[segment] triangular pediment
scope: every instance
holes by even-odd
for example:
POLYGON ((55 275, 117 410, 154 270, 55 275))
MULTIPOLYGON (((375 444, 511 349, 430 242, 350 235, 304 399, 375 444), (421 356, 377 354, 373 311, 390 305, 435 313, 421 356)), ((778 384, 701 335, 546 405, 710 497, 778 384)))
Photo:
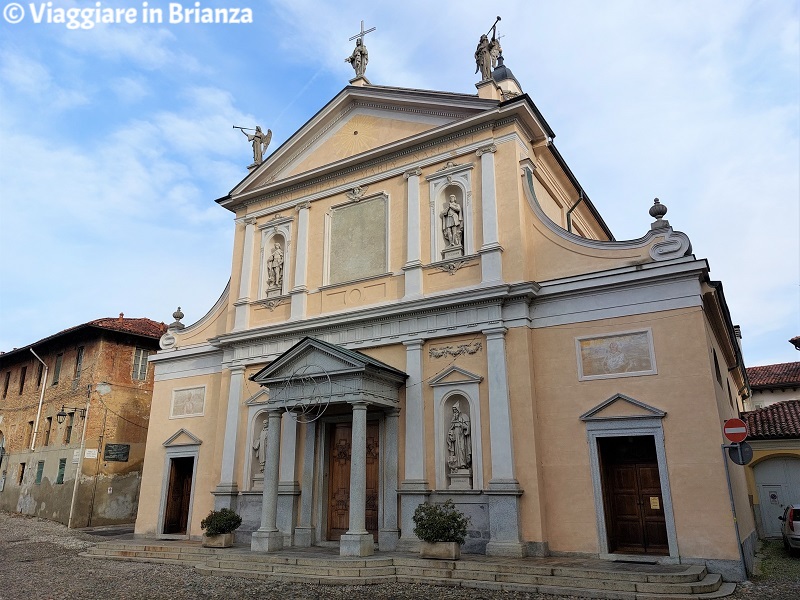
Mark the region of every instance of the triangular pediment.
POLYGON ((474 95, 424 91, 376 86, 348 86, 266 158, 262 164, 230 192, 232 197, 254 191, 269 184, 370 152, 474 116, 496 106, 494 102, 481 99, 474 95))
POLYGON ((615 394, 615 395, 586 412, 579 417, 583 421, 610 420, 652 418, 662 418, 666 416, 666 412, 622 394, 615 394))
POLYGON ((178 447, 199 445, 203 442, 197 437, 185 429, 182 428, 175 433, 162 443, 164 447, 178 447))
POLYGON ((480 383, 484 378, 457 366, 451 366, 437 376, 430 380, 429 385, 433 386, 442 385, 450 385, 470 383, 480 383))
POLYGON ((306 337, 252 377, 252 380, 262 385, 285 382, 305 378, 334 377, 346 374, 370 372, 377 373, 392 379, 404 380, 407 376, 403 372, 359 352, 351 350, 313 338, 306 337))
POLYGON ((250 406, 262 404, 266 404, 269 399, 269 392, 268 388, 262 388, 254 394, 244 402, 245 405, 250 406))

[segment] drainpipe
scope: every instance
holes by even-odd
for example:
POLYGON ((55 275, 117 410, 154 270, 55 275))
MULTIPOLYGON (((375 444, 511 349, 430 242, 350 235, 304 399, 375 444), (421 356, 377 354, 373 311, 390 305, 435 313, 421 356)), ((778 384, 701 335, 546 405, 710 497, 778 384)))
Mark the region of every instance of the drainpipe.
POLYGON ((568 232, 572 232, 571 221, 571 214, 575 209, 585 198, 584 193, 581 188, 579 191, 579 198, 566 213, 567 229, 568 232))
POLYGON ((31 441, 30 450, 33 451, 35 447, 36 437, 37 439, 40 417, 42 408, 45 389, 47 385, 47 379, 48 367, 46 363, 36 354, 32 348, 28 348, 35 357, 44 367, 44 373, 37 413, 34 429, 31 441))

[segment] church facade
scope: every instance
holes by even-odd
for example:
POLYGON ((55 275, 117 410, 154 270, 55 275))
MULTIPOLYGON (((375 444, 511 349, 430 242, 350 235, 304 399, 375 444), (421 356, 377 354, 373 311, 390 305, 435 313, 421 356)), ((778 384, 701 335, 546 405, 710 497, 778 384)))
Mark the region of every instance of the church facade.
POLYGON ((230 283, 215 306, 199 322, 183 327, 180 311, 153 358, 155 383, 136 534, 145 537, 198 538, 201 521, 212 508, 231 507, 245 518, 236 538, 260 551, 338 543, 342 555, 358 556, 417 547, 412 516, 419 503, 451 501, 471 519, 465 552, 513 556, 571 554, 704 564, 731 579, 742 579, 755 536, 743 472, 732 466, 731 478, 739 529, 734 531, 722 452, 722 421, 736 415, 748 382, 720 283, 710 280, 708 262, 693 256, 689 238, 662 219, 667 209, 656 201, 641 238, 617 242, 553 143, 553 131, 501 59, 474 95, 374 86, 361 74, 268 157, 253 162, 249 175, 218 203, 233 213, 236 230, 230 283))

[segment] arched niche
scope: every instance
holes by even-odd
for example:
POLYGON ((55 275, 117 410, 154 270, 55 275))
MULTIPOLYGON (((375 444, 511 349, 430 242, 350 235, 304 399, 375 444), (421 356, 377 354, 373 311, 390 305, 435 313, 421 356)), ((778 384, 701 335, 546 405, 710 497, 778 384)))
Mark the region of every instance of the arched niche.
POLYGON ((256 413, 250 421, 248 432, 248 440, 247 453, 248 459, 246 462, 248 488, 252 490, 259 490, 263 489, 264 472, 264 464, 266 460, 266 440, 268 419, 266 411, 263 410, 256 413))
POLYGON ((449 166, 427 177, 430 183, 431 262, 449 260, 474 253, 471 176, 472 164, 454 165, 448 164, 449 166), (456 206, 450 204, 451 198, 456 206))
POLYGON ((261 243, 258 298, 262 299, 278 297, 288 294, 288 287, 291 247, 291 239, 290 235, 291 218, 276 218, 261 226, 261 243))
POLYGON ((481 377, 453 365, 429 382, 434 389, 435 453, 436 488, 442 490, 480 490, 483 486, 479 385, 481 377), (455 474, 451 458, 451 449, 455 440, 450 440, 451 429, 455 435, 458 430, 468 428, 468 440, 471 457, 469 467, 465 469, 456 467, 455 474), (454 428, 454 406, 458 406, 462 421, 461 425, 454 428), (463 420, 468 420, 468 426, 464 425, 463 420))

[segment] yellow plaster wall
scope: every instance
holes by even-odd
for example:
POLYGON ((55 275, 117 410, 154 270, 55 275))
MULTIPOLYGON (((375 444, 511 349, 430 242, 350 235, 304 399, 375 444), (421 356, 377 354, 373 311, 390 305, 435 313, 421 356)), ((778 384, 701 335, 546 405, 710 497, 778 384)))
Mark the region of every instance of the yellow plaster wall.
MULTIPOLYGON (((540 445, 545 485, 543 493, 551 551, 598 552, 594 503, 585 425, 577 417, 619 392, 667 412, 663 421, 668 469, 681 556, 739 558, 729 516, 719 508, 729 504, 720 448, 721 438, 720 417, 715 405, 707 400, 714 395, 713 376, 708 368, 706 340, 695 335, 705 319, 699 309, 683 309, 659 313, 657 319, 638 316, 533 330, 535 388, 540 427, 540 445), (575 337, 635 330, 651 327, 658 375, 578 381, 575 337), (682 415, 691 411, 692 419, 671 419, 669 415, 682 415)), ((526 434, 515 424, 515 437, 524 440, 526 434)))
POLYGON ((224 436, 225 404, 220 401, 220 389, 227 389, 229 377, 226 373, 156 382, 154 388, 141 488, 138 513, 135 529, 137 535, 157 535, 159 509, 165 491, 165 463, 166 449, 162 443, 181 429, 185 429, 201 440, 195 481, 192 514, 189 530, 192 535, 200 534, 199 523, 213 507, 213 496, 207 492, 214 489, 219 481, 222 446, 224 436), (206 385, 204 416, 177 418, 170 419, 170 410, 173 389, 206 385))
POLYGON ((307 171, 415 135, 434 128, 433 124, 395 119, 362 113, 356 114, 348 119, 323 141, 311 154, 289 169, 284 176, 289 176, 307 171))

